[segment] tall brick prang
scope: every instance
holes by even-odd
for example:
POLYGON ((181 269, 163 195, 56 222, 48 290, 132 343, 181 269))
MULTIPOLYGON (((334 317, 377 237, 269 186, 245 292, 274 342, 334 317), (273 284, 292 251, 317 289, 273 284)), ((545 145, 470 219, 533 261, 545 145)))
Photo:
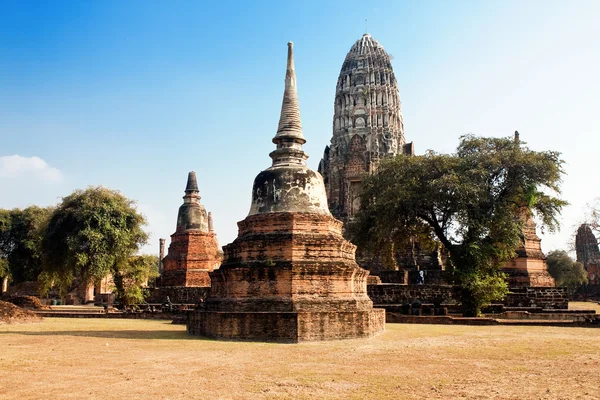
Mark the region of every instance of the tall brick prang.
POLYGON ((326 147, 319 165, 319 171, 323 176, 329 202, 329 208, 335 217, 347 222, 360 208, 359 197, 365 175, 374 173, 382 159, 404 153, 412 154, 414 150, 412 143, 406 144, 399 91, 390 56, 379 42, 366 32, 351 48, 346 57, 341 68, 336 87, 332 128, 333 132, 330 145, 326 147))
POLYGON ((163 260, 163 271, 157 282, 158 286, 165 287, 175 286, 182 287, 193 287, 210 286, 209 272, 219 267, 222 257, 215 234, 212 230, 212 217, 201 203, 195 172, 189 172, 185 193, 184 202, 179 209, 176 232, 172 234, 167 256, 163 260))
POLYGON ((366 291, 367 271, 360 268, 355 261, 355 246, 342 237, 342 221, 335 219, 329 212, 323 179, 320 174, 306 167, 307 156, 302 147, 306 141, 302 131, 297 94, 292 43, 289 43, 284 98, 277 132, 273 140, 277 147, 270 155, 273 161, 271 167, 259 173, 254 182, 250 212, 246 219, 238 223, 239 233, 234 242, 224 246, 224 260, 220 268, 211 273, 211 294, 203 304, 203 309, 192 312, 187 327, 190 334, 218 338, 291 342, 362 337, 370 336, 384 329, 384 309, 374 309, 366 291))

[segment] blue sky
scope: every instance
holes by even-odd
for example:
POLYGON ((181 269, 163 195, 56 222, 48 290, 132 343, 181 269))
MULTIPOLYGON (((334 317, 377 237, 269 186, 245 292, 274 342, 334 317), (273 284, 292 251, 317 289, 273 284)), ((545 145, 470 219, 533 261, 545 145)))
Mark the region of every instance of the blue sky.
POLYGON ((215 226, 221 245, 231 242, 237 234, 237 224, 249 211, 252 181, 261 169, 268 168, 283 92, 287 41, 294 41, 300 103, 309 165, 315 169, 332 132, 333 100, 337 76, 348 49, 364 32, 366 17, 368 30, 393 56, 393 65, 400 90, 407 141, 414 141, 419 155, 428 149, 451 153, 463 133, 485 136, 510 136, 516 129, 533 150, 560 150, 567 163, 563 197, 572 204, 564 210, 560 234, 542 234, 544 251, 566 247, 575 225, 583 219, 586 204, 600 196, 595 161, 600 149, 600 23, 600 1, 303 1, 293 2, 271 1, 5 1, 0 1, 0 208, 55 204, 74 189, 101 184, 136 200, 148 219, 151 241, 144 251, 157 254, 158 240, 173 233, 188 171, 197 171, 203 204, 213 213, 215 226))

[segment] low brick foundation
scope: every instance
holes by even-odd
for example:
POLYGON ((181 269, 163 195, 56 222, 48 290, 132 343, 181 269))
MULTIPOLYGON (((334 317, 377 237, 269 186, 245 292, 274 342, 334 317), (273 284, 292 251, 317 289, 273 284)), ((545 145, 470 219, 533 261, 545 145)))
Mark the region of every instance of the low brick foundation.
POLYGON ((197 304, 203 301, 207 298, 210 292, 210 287, 160 287, 156 288, 151 288, 149 297, 146 300, 147 303, 156 303, 161 304, 166 302, 168 296, 171 303, 178 304, 197 304))
POLYGON ((392 304, 409 304, 418 299, 423 303, 440 303, 453 301, 455 297, 454 292, 454 287, 450 285, 407 285, 390 283, 384 284, 377 285, 367 285, 367 293, 375 305, 392 304))
POLYGON ((505 298, 503 302, 507 307, 541 307, 544 309, 568 309, 569 294, 567 288, 557 287, 520 287, 516 288, 509 288, 510 292, 505 298))
MULTIPOLYGON (((390 284, 368 285, 367 290, 369 296, 375 305, 396 304, 411 304, 413 301, 418 300, 423 303, 429 303, 436 304, 457 302, 457 294, 454 286, 448 285, 407 285, 388 283, 390 284)), ((509 288, 510 292, 501 303, 508 307, 540 307, 543 309, 568 309, 568 292, 566 288, 548 287, 517 287, 515 288, 509 288)))
POLYGON ((488 318, 467 318, 447 316, 415 316, 399 314, 399 313, 388 312, 386 315, 386 323, 402 323, 421 324, 464 325, 497 325, 500 323, 494 319, 488 318))
POLYGON ((191 313, 188 321, 187 328, 189 334, 217 339, 286 342, 297 342, 370 337, 384 330, 385 320, 385 309, 373 309, 368 311, 335 312, 234 312, 196 311, 191 313))

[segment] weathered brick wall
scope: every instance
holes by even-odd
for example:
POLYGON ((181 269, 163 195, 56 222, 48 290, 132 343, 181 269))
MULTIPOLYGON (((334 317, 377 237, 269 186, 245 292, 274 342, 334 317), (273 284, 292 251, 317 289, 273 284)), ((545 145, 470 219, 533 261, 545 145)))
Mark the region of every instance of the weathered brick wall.
POLYGON ((174 286, 186 286, 190 287, 199 286, 210 286, 210 278, 208 273, 218 267, 222 259, 222 253, 219 251, 215 233, 210 232, 192 231, 186 231, 182 233, 176 233, 171 236, 172 240, 170 245, 168 254, 163 260, 163 273, 157 280, 157 285, 169 287, 174 286))
POLYGON ((164 303, 168 295, 171 302, 177 304, 197 304, 207 298, 210 292, 210 287, 159 287, 150 289, 150 295, 146 301, 149 303, 164 303))
POLYGON ((379 272, 378 275, 383 283, 391 283, 408 284, 408 274, 409 274, 408 270, 387 270, 389 271, 384 270, 379 272))
MULTIPOLYGON (((433 303, 439 301, 449 302, 455 299, 453 286, 447 285, 413 285, 380 284, 367 286, 368 295, 375 305, 392 304, 405 304, 417 299, 424 303, 433 303)), ((512 288, 504 303, 510 307, 527 307, 534 306, 550 309, 568 309, 568 291, 564 288, 556 288, 540 287, 538 288, 512 288)), ((148 303, 164 303, 167 295, 173 303, 196 304, 207 299, 211 287, 162 287, 151 289, 151 296, 147 299, 148 303)))
MULTIPOLYGON (((367 285, 367 291, 369 296, 375 305, 396 304, 402 304, 411 303, 418 298, 423 303, 451 302, 455 301, 457 297, 454 287, 449 285, 413 285, 391 284, 381 284, 379 285, 367 285)), ((566 288, 543 287, 518 287, 516 288, 510 288, 510 294, 504 299, 503 304, 509 307, 530 307, 534 306, 546 309, 568 309, 568 292, 566 288)))
POLYGON ((187 327, 190 334, 219 338, 288 341, 321 340, 370 336, 384 329, 384 310, 374 310, 366 291, 368 271, 359 268, 354 259, 355 246, 344 239, 341 233, 341 222, 328 215, 290 212, 253 214, 239 223, 239 236, 234 242, 224 247, 224 261, 219 269, 211 272, 211 294, 202 305, 202 309, 192 313, 187 327))
POLYGON ((399 304, 412 303, 415 299, 419 299, 422 303, 428 303, 447 302, 454 299, 453 292, 454 290, 452 285, 410 285, 392 284, 368 285, 367 290, 369 296, 375 305, 386 304, 399 304))
POLYGON ((382 308, 359 312, 340 312, 336 311, 324 312, 279 312, 275 313, 263 312, 213 312, 195 311, 190 313, 187 327, 189 334, 225 339, 295 342, 352 338, 372 336, 384 330, 385 318, 385 312, 382 308))
POLYGON ((569 296, 566 288, 548 287, 519 287, 517 288, 510 288, 510 294, 505 298, 503 303, 507 306, 512 307, 541 307, 544 309, 567 309, 569 296))

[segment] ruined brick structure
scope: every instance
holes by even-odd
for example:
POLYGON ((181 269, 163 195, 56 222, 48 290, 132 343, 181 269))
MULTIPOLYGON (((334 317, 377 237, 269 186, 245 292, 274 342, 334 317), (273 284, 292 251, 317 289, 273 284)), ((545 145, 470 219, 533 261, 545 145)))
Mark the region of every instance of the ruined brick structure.
POLYGON ((528 210, 522 212, 521 217, 524 221, 522 229, 521 246, 516 249, 517 257, 502 267, 501 270, 509 276, 509 287, 555 287, 555 281, 548 272, 545 256, 541 249, 541 241, 536 232, 536 224, 530 211, 528 210))
POLYGON ((597 240, 591 228, 588 224, 583 224, 578 228, 575 239, 575 242, 577 261, 582 263, 585 269, 588 273, 588 285, 600 285, 600 251, 597 240))
POLYGON ((158 268, 159 274, 162 274, 164 269, 163 262, 163 261, 165 254, 165 244, 166 240, 164 238, 160 238, 159 241, 159 253, 158 268))
MULTIPOLYGON (((360 208, 360 194, 364 177, 375 172, 382 159, 400 154, 414 154, 413 142, 406 144, 399 92, 390 57, 381 44, 367 33, 362 36, 351 48, 344 61, 338 78, 334 103, 333 132, 330 145, 326 147, 319 165, 319 171, 323 176, 328 199, 329 208, 333 215, 347 223, 360 208)), ((424 251, 420 249, 418 243, 413 243, 413 247, 394 252, 399 269, 415 270, 419 268, 427 270, 442 270, 438 252, 424 251)), ((383 254, 365 254, 359 249, 357 258, 361 266, 376 274, 390 267, 383 254)))
POLYGON ((302 131, 297 95, 292 43, 289 43, 284 95, 278 130, 273 140, 277 149, 271 152, 272 166, 258 174, 254 181, 250 211, 246 219, 238 223, 239 233, 234 242, 224 246, 224 260, 220 268, 211 273, 211 294, 202 304, 203 308, 192 313, 188 322, 188 330, 190 334, 217 338, 296 342, 300 341, 351 338, 370 336, 384 329, 384 310, 374 309, 366 291, 367 271, 360 268, 355 261, 355 246, 342 237, 342 222, 334 218, 329 211, 322 176, 306 167, 307 154, 301 149, 305 141, 302 131))
MULTIPOLYGON (((411 285, 388 283, 390 284, 368 285, 368 294, 375 305, 379 307, 398 306, 405 304, 410 304, 416 300, 425 303, 459 303, 459 297, 458 288, 451 285, 411 285)), ((568 309, 568 292, 566 288, 544 287, 513 287, 501 302, 506 307, 541 307, 545 309, 568 309)))
POLYGON ((330 145, 325 148, 324 155, 319 165, 319 171, 323 176, 329 202, 329 207, 333 215, 345 222, 358 210, 361 185, 365 175, 373 173, 383 158, 405 152, 410 154, 414 152, 412 144, 405 144, 404 129, 398 88, 390 57, 378 41, 366 33, 351 48, 342 66, 337 84, 334 104, 333 135, 330 145))
POLYGON ((212 217, 201 203, 195 172, 189 172, 185 193, 184 202, 179 209, 176 232, 172 234, 167 256, 162 260, 163 268, 162 274, 157 280, 157 285, 162 287, 173 286, 193 287, 210 286, 209 272, 218 267, 222 258, 222 254, 217 243, 216 235, 212 229, 212 217))

